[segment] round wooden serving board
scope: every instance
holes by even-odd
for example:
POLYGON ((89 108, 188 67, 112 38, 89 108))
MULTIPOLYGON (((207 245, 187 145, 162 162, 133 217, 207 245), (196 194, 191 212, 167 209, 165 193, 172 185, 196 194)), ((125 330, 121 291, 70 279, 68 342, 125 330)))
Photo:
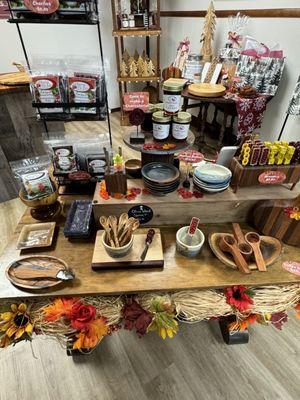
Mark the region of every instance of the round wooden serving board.
MULTIPOLYGON (((281 242, 277 239, 269 236, 261 236, 261 250, 267 267, 275 263, 281 254, 282 250, 282 246, 281 242)), ((211 233, 208 238, 210 247, 217 258, 226 265, 232 268, 237 269, 236 265, 231 254, 222 251, 219 246, 220 239, 224 236, 229 235, 233 237, 233 235, 226 233, 211 233)), ((252 270, 258 269, 252 255, 248 261, 249 269, 252 270)))
POLYGON ((51 266, 58 269, 65 269, 69 266, 62 260, 58 258, 50 256, 27 256, 18 259, 14 261, 7 267, 6 272, 6 276, 9 281, 13 284, 17 286, 22 288, 36 290, 48 288, 58 285, 62 283, 62 281, 57 279, 20 279, 15 276, 14 271, 21 265, 27 263, 38 264, 36 265, 48 267, 51 266))
POLYGON ((217 84, 204 83, 201 83, 197 84, 192 84, 188 86, 188 92, 193 95, 195 96, 204 97, 219 97, 223 96, 226 91, 226 89, 223 85, 217 84))

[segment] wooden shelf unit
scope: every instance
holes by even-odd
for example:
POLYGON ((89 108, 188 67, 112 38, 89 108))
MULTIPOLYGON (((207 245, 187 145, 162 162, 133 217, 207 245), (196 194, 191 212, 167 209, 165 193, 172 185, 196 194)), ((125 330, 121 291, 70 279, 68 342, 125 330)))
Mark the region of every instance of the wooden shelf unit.
POLYGON ((160 38, 161 34, 160 23, 160 0, 157 0, 157 5, 156 26, 148 29, 142 27, 136 28, 119 28, 116 7, 116 3, 121 1, 119 0, 111 0, 112 9, 113 29, 112 35, 113 35, 115 43, 116 60, 118 73, 117 78, 119 89, 120 106, 121 110, 120 123, 123 126, 129 126, 128 112, 124 111, 123 96, 128 90, 128 84, 136 84, 146 82, 147 86, 152 81, 155 85, 156 91, 158 99, 161 72, 160 69, 160 38), (148 56, 150 56, 150 37, 154 37, 156 40, 156 76, 152 77, 121 77, 120 66, 122 58, 125 48, 124 39, 136 38, 137 37, 145 38, 145 49, 148 56))
POLYGON ((147 29, 137 28, 131 28, 129 29, 123 29, 113 30, 113 32, 112 33, 114 37, 130 37, 159 36, 161 35, 161 29, 151 28, 147 29))
POLYGON ((160 76, 142 77, 120 77, 120 76, 117 78, 118 82, 136 83, 141 82, 159 82, 160 80, 160 76))

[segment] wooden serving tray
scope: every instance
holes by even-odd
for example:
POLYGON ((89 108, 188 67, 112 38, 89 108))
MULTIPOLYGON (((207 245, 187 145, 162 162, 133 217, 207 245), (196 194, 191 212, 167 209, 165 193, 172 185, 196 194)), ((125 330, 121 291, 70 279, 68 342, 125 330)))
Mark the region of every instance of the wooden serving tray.
MULTIPOLYGON (((277 239, 269 236, 261 236, 261 250, 267 267, 275 263, 281 254, 282 250, 282 246, 281 242, 277 239)), ((208 239, 211 249, 217 258, 226 265, 232 268, 237 269, 236 265, 231 254, 225 252, 220 249, 219 244, 221 237, 228 235, 233 237, 233 235, 226 233, 211 233, 208 239)), ((252 255, 248 261, 249 270, 253 270, 257 269, 256 264, 252 255)))
POLYGON ((36 248, 47 247, 51 246, 54 234, 56 223, 54 222, 47 222, 49 223, 30 224, 24 225, 20 233, 17 244, 17 249, 19 250, 32 248, 36 248), (34 232, 42 234, 43 230, 45 234, 45 238, 40 239, 33 242, 35 244, 30 244, 30 239, 34 237, 34 232))
POLYGON ((204 97, 220 97, 224 95, 226 91, 226 89, 223 85, 217 84, 204 83, 201 83, 197 84, 192 84, 188 86, 188 92, 193 95, 195 96, 204 97))
POLYGON ((34 264, 47 268, 53 266, 53 268, 64 269, 69 268, 65 261, 56 257, 45 255, 40 255, 38 256, 29 256, 20 258, 10 263, 6 270, 6 278, 13 284, 19 287, 32 290, 37 290, 49 288, 55 286, 62 284, 62 281, 57 279, 20 279, 15 276, 15 271, 18 267, 22 265, 26 265, 27 263, 34 264))
POLYGON ((141 263, 140 257, 145 246, 145 241, 148 229, 139 229, 134 234, 133 246, 130 252, 125 257, 119 258, 112 258, 106 251, 102 244, 101 238, 104 232, 103 229, 97 232, 91 268, 94 270, 116 269, 137 268, 161 268, 164 266, 164 262, 162 244, 160 229, 155 228, 155 233, 153 241, 148 250, 145 260, 141 263))

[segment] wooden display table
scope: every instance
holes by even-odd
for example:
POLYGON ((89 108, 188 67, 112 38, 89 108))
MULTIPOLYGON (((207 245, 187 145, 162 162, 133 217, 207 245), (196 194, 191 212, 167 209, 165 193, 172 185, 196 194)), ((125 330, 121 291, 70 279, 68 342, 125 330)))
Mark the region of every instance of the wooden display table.
MULTIPOLYGON (((282 268, 282 263, 287 260, 300 261, 300 248, 285 245, 283 253, 276 263, 268 269, 268 273, 253 272, 249 275, 245 275, 224 265, 213 255, 206 240, 203 250, 196 258, 190 259, 178 254, 175 247, 175 237, 178 226, 168 227, 161 227, 165 264, 163 269, 116 270, 96 272, 91 269, 91 265, 94 247, 94 238, 88 241, 71 241, 64 237, 62 231, 65 221, 62 217, 58 222, 58 235, 51 248, 21 252, 15 249, 19 234, 23 225, 38 222, 33 220, 27 210, 18 225, 14 235, 0 260, 0 300, 8 299, 61 296, 104 295, 164 291, 172 291, 184 289, 197 289, 220 288, 238 284, 252 286, 273 285, 295 283, 300 283, 300 277, 290 273, 282 268), (11 284, 5 277, 5 270, 9 263, 20 256, 30 254, 45 254, 61 258, 75 271, 76 279, 69 283, 64 283, 52 289, 43 290, 36 292, 21 290, 11 284)), ((231 224, 213 224, 201 227, 207 237, 210 232, 231 231, 231 224)))

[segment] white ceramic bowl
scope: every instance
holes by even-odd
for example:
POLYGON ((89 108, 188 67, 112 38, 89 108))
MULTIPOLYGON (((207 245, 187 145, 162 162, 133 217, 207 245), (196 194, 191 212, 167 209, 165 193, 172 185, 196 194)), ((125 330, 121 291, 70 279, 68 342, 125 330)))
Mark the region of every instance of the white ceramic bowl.
POLYGON ((202 231, 198 229, 197 230, 195 234, 198 241, 197 245, 192 245, 190 246, 182 242, 182 240, 188 232, 189 226, 186 226, 179 229, 176 234, 176 248, 179 253, 187 257, 193 257, 197 256, 202 248, 203 245, 205 240, 205 237, 202 231))
POLYGON ((125 245, 121 247, 113 247, 109 246, 106 242, 106 232, 104 232, 102 236, 102 243, 105 249, 109 255, 113 258, 121 258, 127 255, 130 251, 133 245, 134 235, 132 235, 130 241, 125 245))
POLYGON ((232 175, 231 171, 227 168, 221 165, 215 164, 206 164, 198 167, 194 170, 194 173, 197 178, 207 183, 221 184, 229 180, 232 176, 232 175))

